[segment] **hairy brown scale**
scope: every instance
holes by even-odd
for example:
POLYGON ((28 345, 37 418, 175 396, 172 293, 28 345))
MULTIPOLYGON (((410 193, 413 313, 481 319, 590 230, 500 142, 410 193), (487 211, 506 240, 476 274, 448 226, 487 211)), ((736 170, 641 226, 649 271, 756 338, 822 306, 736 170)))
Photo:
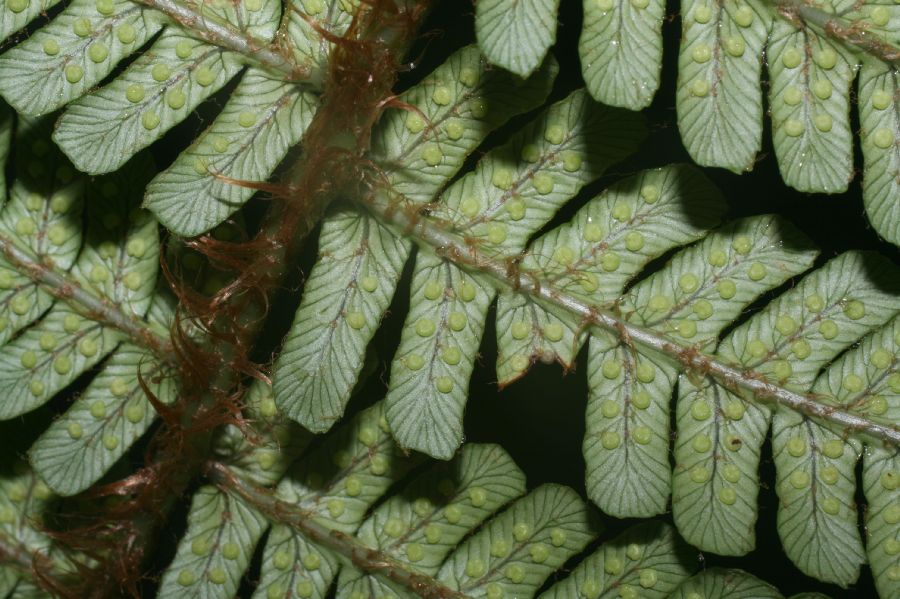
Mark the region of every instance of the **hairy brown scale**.
POLYGON ((71 514, 64 532, 53 533, 60 546, 86 554, 97 562, 93 567, 78 566, 77 581, 64 583, 36 573, 46 590, 58 596, 85 599, 139 595, 145 558, 169 510, 203 469, 214 429, 230 423, 239 427, 253 440, 253 434, 241 411, 247 378, 267 379, 265 366, 253 362, 249 356, 272 297, 302 244, 334 199, 372 193, 385 180, 367 157, 373 126, 387 106, 405 108, 392 94, 401 59, 427 9, 427 0, 363 0, 344 36, 336 36, 314 25, 325 39, 333 44, 319 109, 302 140, 303 154, 278 183, 229 181, 265 192, 272 199, 259 231, 253 238, 232 242, 219 240, 208 234, 189 240, 169 240, 204 256, 211 270, 225 276, 228 282, 210 296, 194 288, 177 262, 170 264, 162 251, 162 270, 179 301, 172 333, 175 372, 182 389, 173 405, 162 405, 141 378, 144 392, 163 422, 149 443, 142 468, 129 477, 88 492, 96 507, 89 513, 71 514))

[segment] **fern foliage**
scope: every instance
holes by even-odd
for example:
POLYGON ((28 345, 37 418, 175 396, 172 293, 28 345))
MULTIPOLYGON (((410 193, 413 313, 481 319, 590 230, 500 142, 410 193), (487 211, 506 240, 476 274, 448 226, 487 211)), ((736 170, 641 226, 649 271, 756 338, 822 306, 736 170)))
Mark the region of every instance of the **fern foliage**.
MULTIPOLYGON (((255 598, 334 597, 782 597, 774 587, 738 569, 699 569, 701 551, 736 557, 755 549, 764 448, 768 440, 774 462, 778 533, 786 554, 803 574, 847 588, 868 563, 881 597, 896 597, 900 568, 900 412, 900 272, 885 257, 857 250, 826 258, 789 221, 770 214, 727 220, 723 196, 696 167, 672 165, 632 173, 586 199, 580 193, 638 148, 647 131, 639 114, 658 88, 664 4, 655 0, 589 0, 580 48, 587 89, 554 96, 556 0, 482 0, 475 8, 477 45, 465 47, 397 97, 387 98, 358 158, 376 176, 330 206, 320 229, 317 257, 269 377, 260 372, 222 425, 204 435, 203 482, 186 486, 187 523, 158 579, 158 597, 228 598, 250 587, 255 598), (673 524, 648 520, 608 540, 599 512, 569 487, 531 484, 503 447, 464 442, 463 414, 489 318, 497 333, 496 379, 502 387, 525 377, 536 362, 555 362, 572 371, 582 350, 589 392, 584 423, 585 490, 591 503, 615 519, 672 515, 673 524), (343 417, 364 376, 367 353, 406 271, 409 300, 382 400, 343 417)), ((269 179, 327 107, 333 43, 357 24, 353 0, 250 0, 196 3, 165 0, 73 0, 63 7, 35 0, 0 0, 0 37, 13 39, 0 57, 0 94, 22 117, 0 108, 0 177, 0 195, 0 420, 45 411, 56 414, 20 460, 0 470, 0 597, 41 596, 32 566, 63 585, 94 562, 54 541, 60 513, 125 475, 166 405, 186 399, 178 367, 177 301, 159 280, 161 229, 189 238, 228 224, 238 229, 255 182, 269 179), (218 93, 225 104, 203 132, 160 173, 144 151, 218 93)), ((841 191, 852 175, 850 100, 857 72, 866 203, 880 234, 897 241, 896 68, 890 58, 895 7, 874 3, 830 7, 685 0, 677 109, 684 143, 698 163, 745 171, 761 149, 764 62, 776 153, 785 181, 801 190, 841 191)), ((208 290, 222 283, 200 267, 208 290)))
MULTIPOLYGON (((194 235, 211 229, 237 210, 254 191, 226 183, 224 178, 254 181, 267 178, 303 133, 315 110, 316 96, 327 61, 329 44, 323 44, 317 28, 339 35, 350 25, 355 2, 312 3, 309 11, 298 1, 283 12, 281 3, 273 0, 209 4, 137 3, 126 0, 96 2, 87 0, 70 3, 58 16, 0 57, 0 94, 21 114, 41 115, 67 105, 53 137, 79 170, 94 174, 112 172, 190 115, 197 106, 235 79, 240 81, 220 115, 169 168, 155 176, 143 201, 170 230, 183 235, 194 235), (273 37, 280 24, 288 46, 278 55, 299 74, 286 80, 259 64, 242 54, 227 48, 259 48, 273 37), (120 73, 116 64, 140 51, 139 57, 120 73), (191 209, 185 210, 185 190, 191 190, 191 209), (198 19, 209 27, 198 32, 195 24, 198 19), (179 19, 196 27, 179 26, 179 19)), ((0 38, 7 37, 28 22, 17 19, 5 23, 0 38)))
MULTIPOLYGON (((854 82, 859 74, 857 106, 864 161, 864 199, 870 222, 883 237, 896 244, 900 242, 897 224, 899 128, 896 116, 898 97, 896 62, 900 53, 897 42, 900 14, 893 2, 876 0, 859 3, 745 0, 686 0, 680 3, 682 33, 678 59, 677 113, 682 139, 693 160, 702 165, 726 168, 738 172, 752 169, 763 147, 763 65, 768 79, 768 101, 775 152, 784 182, 800 191, 835 193, 845 191, 853 176, 851 97, 854 82)), ((583 78, 592 96, 603 103, 637 110, 649 106, 659 86, 662 61, 662 24, 666 5, 658 0, 585 0, 579 50, 583 78)), ((556 5, 552 3, 507 1, 479 2, 475 20, 479 45, 491 62, 524 76, 540 58, 532 52, 544 50, 554 38, 556 5), (527 46, 528 52, 518 51, 518 61, 510 60, 510 45, 527 46)))
MULTIPOLYGON (((875 255, 855 253, 840 256, 812 271, 749 320, 730 330, 754 301, 814 267, 816 248, 787 222, 767 215, 719 225, 724 205, 717 191, 699 173, 684 165, 648 171, 621 182, 587 203, 569 222, 534 237, 555 210, 630 148, 639 126, 624 114, 593 106, 578 92, 554 105, 433 198, 384 195, 365 205, 371 214, 348 208, 337 210, 324 224, 321 253, 275 371, 275 402, 306 427, 322 429, 338 419, 349 398, 370 339, 391 298, 393 286, 382 288, 384 269, 396 282, 409 248, 391 240, 389 222, 418 237, 406 323, 392 366, 384 414, 399 444, 447 460, 462 442, 462 419, 468 384, 490 304, 497 297, 498 378, 502 385, 521 377, 535 360, 556 360, 570 369, 579 350, 588 341, 589 394, 584 445, 589 496, 606 512, 623 518, 665 513, 671 495, 676 524, 686 539, 704 550, 739 556, 754 548, 760 451, 773 423, 773 409, 740 389, 741 381, 760 379, 782 390, 889 426, 897 421, 886 413, 896 394, 885 381, 896 379, 896 347, 883 341, 882 371, 860 372, 850 377, 854 400, 823 386, 821 369, 863 337, 889 340, 898 308, 896 267, 875 255), (683 367, 692 351, 741 371, 738 381, 683 367), (666 265, 648 276, 640 274, 649 260, 672 253, 666 265), (620 325, 598 327, 593 314, 613 314, 620 325), (671 443, 669 408, 674 393, 677 442, 671 443), (649 336, 649 347, 634 339, 631 330, 649 336)), ((864 450, 860 441, 846 441, 842 428, 781 407, 774 416, 774 443, 782 500, 778 525, 787 553, 804 572, 845 585, 854 581, 865 558, 856 528, 851 471, 864 450), (831 485, 811 480, 826 467, 843 473, 831 485), (786 442, 807 449, 788 461, 781 449, 786 442), (827 453, 819 434, 831 438, 827 453), (789 438, 783 426, 799 432, 789 438)), ((435 112, 430 78, 403 97, 428 115, 435 112)), ((405 159, 413 166, 444 142, 440 128, 433 143, 405 159)), ((396 112, 383 121, 389 136, 402 129, 391 116, 408 122, 416 113, 396 112)), ((394 157, 382 162, 390 178, 411 168, 394 157)), ((442 170, 456 157, 448 152, 434 153, 442 170)), ((456 57, 435 73, 456 72, 456 57)))
POLYGON ((4 396, 2 416, 6 420, 38 408, 87 371, 97 375, 63 416, 52 424, 33 447, 32 455, 38 475, 56 492, 72 494, 92 486, 154 421, 156 413, 147 403, 138 374, 163 403, 171 400, 176 390, 170 377, 163 376, 165 364, 145 346, 139 332, 146 328, 149 336, 166 336, 172 309, 165 295, 156 295, 158 236, 155 218, 137 206, 150 172, 146 157, 139 157, 118 173, 87 183, 47 141, 47 121, 21 121, 17 138, 16 177, 10 196, 0 212, 0 243, 3 247, 3 351, 0 355, 0 383, 4 396), (86 203, 91 225, 81 240, 81 218, 86 203))

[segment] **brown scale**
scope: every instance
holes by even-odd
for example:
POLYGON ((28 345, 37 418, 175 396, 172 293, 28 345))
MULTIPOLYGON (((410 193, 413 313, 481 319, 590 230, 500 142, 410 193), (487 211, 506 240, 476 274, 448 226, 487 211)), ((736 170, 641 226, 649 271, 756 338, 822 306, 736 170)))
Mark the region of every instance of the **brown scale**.
POLYGON ((202 472, 213 430, 230 423, 253 435, 241 412, 247 378, 268 380, 264 368, 249 357, 259 325, 267 314, 269 300, 301 245, 333 199, 371 193, 385 181, 367 158, 373 126, 386 108, 415 109, 398 101, 392 93, 403 52, 427 10, 427 0, 410 1, 403 9, 393 0, 363 0, 345 34, 339 38, 309 21, 333 47, 319 110, 303 138, 304 155, 278 184, 228 180, 266 193, 272 201, 259 233, 252 239, 229 243, 205 234, 182 242, 184 246, 205 256, 212 271, 230 276, 227 285, 207 296, 187 284, 180 269, 161 258, 163 272, 179 301, 172 337, 181 391, 173 405, 163 405, 140 379, 145 392, 163 422, 149 443, 144 458, 145 466, 129 477, 88 492, 94 511, 68 515, 64 532, 51 532, 61 547, 88 555, 96 564, 89 567, 72 560, 77 570, 73 581, 60 581, 36 572, 45 589, 58 596, 76 599, 139 596, 145 558, 173 503, 179 500, 193 479, 202 472), (203 331, 200 343, 190 330, 203 331))

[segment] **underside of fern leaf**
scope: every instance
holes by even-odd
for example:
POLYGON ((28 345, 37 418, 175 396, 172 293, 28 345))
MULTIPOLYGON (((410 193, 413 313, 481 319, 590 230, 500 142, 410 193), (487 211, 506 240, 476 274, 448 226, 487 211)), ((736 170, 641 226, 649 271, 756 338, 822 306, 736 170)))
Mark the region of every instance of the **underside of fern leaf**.
MULTIPOLYGON (((425 2, 330 0, 203 2, 156 0, 73 0, 60 8, 35 0, 0 0, 0 39, 16 35, 0 58, 0 93, 22 116, 17 122, 0 103, 0 165, 13 146, 10 190, 0 178, 0 420, 47 420, 13 464, 0 463, 0 597, 29 597, 64 588, 110 555, 65 545, 72 520, 153 488, 136 521, 141 539, 183 499, 187 515, 170 559, 152 584, 160 597, 301 597, 586 597, 782 597, 774 587, 740 570, 712 568, 696 574, 700 551, 739 557, 756 548, 762 461, 771 446, 780 544, 801 573, 848 588, 868 563, 881 596, 895 598, 899 571, 900 271, 882 255, 854 250, 827 259, 788 221, 773 214, 726 220, 727 204, 705 175, 685 164, 632 172, 595 193, 606 171, 636 151, 648 132, 640 116, 624 109, 647 106, 658 86, 664 4, 655 0, 586 1, 580 51, 587 90, 557 85, 553 47, 560 1, 482 0, 475 6, 476 45, 464 47, 397 97, 391 89, 402 59, 366 55, 358 49, 382 49, 425 2), (670 523, 647 521, 602 544, 599 514, 568 486, 532 483, 500 445, 463 442, 465 410, 485 331, 496 330, 496 381, 502 387, 527 376, 534 363, 555 362, 572 371, 581 353, 588 390, 582 447, 587 498, 616 519, 672 515, 670 523), (304 283, 298 310, 271 368, 253 362, 258 322, 287 278, 301 243, 323 212, 317 259, 304 283), (371 372, 372 343, 391 304, 402 306, 381 402, 350 403, 371 372), (146 149, 216 97, 222 107, 193 142, 156 175, 146 149), (241 210, 258 188, 273 194, 255 238, 255 210, 241 210), (366 112, 359 94, 372 81, 383 87, 366 112), (244 267, 229 283, 226 264, 205 247, 244 267), (278 218, 303 225, 269 236, 278 218), (270 266, 264 283, 240 285, 270 266), (173 235, 161 251, 160 224, 173 235), (174 295, 157 279, 164 270, 174 295)), ((760 152, 763 126, 760 79, 765 61, 776 154, 784 180, 800 190, 841 191, 852 176, 851 94, 857 73, 866 206, 879 233, 896 242, 896 63, 881 35, 897 23, 894 7, 874 3, 829 7, 728 1, 684 3, 677 111, 685 146, 698 163, 745 171, 760 152)))
MULTIPOLYGON (((680 5, 682 32, 678 62, 677 108, 680 133, 689 154, 699 165, 723 167, 738 172, 752 169, 763 146, 763 65, 767 71, 774 148, 784 182, 800 191, 834 193, 844 192, 853 176, 851 91, 856 75, 860 74, 857 103, 864 160, 864 197, 869 220, 882 237, 900 245, 896 214, 900 189, 900 122, 897 118, 897 62, 900 55, 897 39, 900 14, 892 2, 807 2, 799 0, 684 0, 680 5)), ((637 110, 648 107, 659 87, 662 64, 664 2, 657 0, 584 0, 579 52, 583 78, 592 97, 606 104, 637 110)), ((495 1, 479 3, 475 18, 479 45, 490 61, 523 76, 530 71, 555 38, 557 4, 550 2, 495 1)))
MULTIPOLYGON (((843 439, 863 433, 873 448, 897 442, 896 420, 884 415, 894 396, 864 385, 897 379, 895 348, 889 345, 883 374, 859 374, 859 394, 851 403, 817 387, 821 369, 859 340, 883 333, 899 310, 897 268, 873 254, 848 253, 822 265, 812 244, 788 223, 773 216, 752 217, 717 227, 725 205, 707 180, 688 166, 667 167, 628 178, 587 203, 569 222, 534 236, 560 206, 629 150, 640 124, 594 104, 577 92, 546 111, 506 144, 486 154, 473 170, 443 189, 435 177, 435 195, 402 195, 407 176, 441 175, 458 158, 442 149, 442 126, 420 149, 382 162, 400 185, 330 216, 323 231, 321 255, 275 371, 275 402, 304 425, 325 428, 339 417, 352 389, 365 349, 394 292, 383 282, 397 280, 409 253, 408 247, 391 240, 391 230, 416 241, 409 310, 391 372, 384 417, 400 445, 448 460, 462 441, 462 417, 470 377, 490 304, 497 298, 498 378, 502 385, 521 377, 535 360, 556 360, 568 367, 587 340, 589 395, 584 446, 589 495, 604 511, 623 518, 664 513, 671 493, 676 524, 689 541, 707 551, 740 556, 754 547, 760 449, 769 432, 775 405, 775 439, 784 414, 843 439), (667 253, 672 256, 661 270, 643 275, 645 264, 667 253), (761 297, 768 297, 766 307, 744 323, 746 309, 761 297), (673 448, 668 425, 673 395, 677 438, 673 448), (774 290, 806 273, 800 284, 778 296, 774 290), (415 175, 408 174, 418 160, 434 167, 415 175), (668 465, 674 447, 675 469, 668 465)), ((852 485, 842 494, 801 493, 785 504, 780 529, 788 553, 803 571, 846 585, 855 580, 859 570, 830 567, 827 573, 804 556, 854 541, 857 563, 865 560, 857 534, 843 524, 856 516, 852 485)), ((428 79, 403 98, 431 118, 439 89, 428 79)), ((383 121, 385 140, 408 135, 413 113, 396 112, 383 121)), ((799 485, 804 472, 775 456, 780 476, 799 485)), ((467 91, 438 76, 437 82, 465 101, 467 91)), ((862 449, 840 452, 851 471, 862 449)), ((452 59, 443 69, 460 72, 452 59)))

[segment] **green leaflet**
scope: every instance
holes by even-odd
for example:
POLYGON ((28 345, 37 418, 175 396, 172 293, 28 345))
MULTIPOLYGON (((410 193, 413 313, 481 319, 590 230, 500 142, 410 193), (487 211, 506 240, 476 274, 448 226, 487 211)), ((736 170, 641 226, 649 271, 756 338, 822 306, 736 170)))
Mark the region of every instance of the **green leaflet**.
POLYGON ((57 4, 59 0, 3 0, 0 4, 0 42, 5 41, 7 37, 18 31, 31 21, 57 4))
MULTIPOLYGON (((9 243, 22 250, 35 262, 51 261, 59 270, 67 270, 72 267, 81 246, 82 230, 81 221, 84 181, 76 175, 69 162, 47 141, 50 125, 47 119, 35 120, 20 119, 16 142, 16 160, 15 177, 9 197, 0 214, 0 239, 4 244, 9 243)), ((31 280, 26 274, 14 268, 4 259, 0 259, 0 337, 0 343, 4 343, 34 321, 50 307, 54 300, 50 294, 31 280)))
MULTIPOLYGON (((369 507, 383 495, 391 485, 419 460, 398 455, 383 418, 383 404, 377 404, 358 415, 349 423, 328 437, 324 443, 296 463, 275 490, 279 498, 308 512, 308 517, 318 520, 329 527, 347 534, 353 534, 364 519, 369 507)), ((297 532, 283 525, 275 525, 270 532, 263 555, 263 568, 255 597, 282 596, 288 590, 302 588, 310 590, 308 596, 323 597, 337 573, 338 561, 331 553, 312 544, 297 532)))
POLYGON ((900 138, 900 73, 896 68, 872 61, 864 61, 861 69, 859 85, 859 106, 864 164, 863 197, 869 219, 880 235, 895 245, 900 245, 900 204, 896 200, 900 193, 897 173, 900 169, 900 147, 897 142, 900 138))
MULTIPOLYGON (((857 507, 854 501, 856 486, 854 469, 863 449, 859 439, 843 437, 816 423, 778 411, 773 421, 773 442, 779 494, 779 531, 789 557, 808 575, 845 586, 857 580, 860 565, 866 560, 857 525, 857 507)), ((813 392, 833 398, 838 404, 887 422, 896 422, 896 414, 888 413, 889 407, 896 413, 897 393, 892 387, 900 388, 900 376, 896 375, 900 333, 900 319, 895 319, 863 339, 858 347, 845 354, 820 376, 813 387, 813 392)), ((885 522, 870 517, 870 555, 878 556, 879 530, 885 522)), ((876 464, 890 462, 890 452, 874 445, 867 449, 876 464)), ((886 538, 893 539, 897 527, 892 527, 886 538)))
POLYGON ((340 564, 334 555, 302 537, 290 528, 284 526, 274 525, 269 532, 262 558, 263 567, 260 580, 252 599, 267 599, 271 597, 283 597, 289 592, 299 597, 311 597, 322 599, 326 597, 332 582, 338 573, 340 564))
POLYGON ((244 414, 255 422, 254 437, 250 438, 236 425, 228 425, 222 430, 214 442, 212 452, 218 460, 228 465, 232 472, 257 484, 272 485, 282 477, 294 459, 306 448, 312 437, 309 433, 287 419, 277 410, 271 387, 256 380, 246 394, 244 414))
POLYGON ((606 104, 638 110, 649 105, 658 87, 662 58, 662 21, 665 10, 665 3, 659 0, 583 0, 584 22, 579 42, 579 52, 583 78, 593 98, 606 104))
POLYGON ((475 30, 479 47, 487 59, 492 63, 523 77, 529 76, 541 63, 556 39, 556 17, 560 0, 483 0, 475 5, 475 30))
MULTIPOLYGON (((138 49, 163 26, 161 15, 127 0, 103 1, 99 5, 93 0, 75 0, 47 25, 39 29, 24 42, 12 48, 0 56, 0 93, 19 112, 31 115, 41 115, 51 112, 90 90, 112 71, 120 60, 138 49)), ((39 0, 30 0, 35 5, 39 0)))
MULTIPOLYGON (((129 167, 90 186, 87 191, 90 218, 86 244, 72 269, 73 278, 83 289, 139 318, 147 311, 156 283, 158 244, 156 223, 147 213, 135 208, 147 177, 147 162, 138 160, 129 167)), ((29 411, 44 403, 110 352, 121 339, 120 333, 76 312, 73 308, 61 302, 56 304, 42 320, 5 345, 0 355, 0 386, 4 399, 0 409, 0 417, 7 419, 29 411)), ((65 198, 62 203, 68 212, 70 205, 65 198)))
POLYGON ((569 576, 540 595, 539 599, 568 599, 581 596, 585 599, 611 599, 638 595, 647 599, 666 598, 695 568, 692 549, 680 539, 673 527, 663 523, 650 521, 633 527, 603 545, 578 565, 569 576))
POLYGON ((371 158, 386 171, 392 192, 416 203, 430 202, 451 177, 461 168, 466 157, 483 141, 487 134, 515 115, 539 106, 549 93, 558 69, 554 61, 549 57, 540 69, 524 82, 501 70, 489 70, 476 46, 468 46, 459 50, 418 84, 400 96, 400 100, 413 106, 416 110, 394 110, 387 112, 373 132, 371 158))
POLYGON ((400 445, 420 451, 441 459, 450 459, 462 441, 462 415, 468 392, 468 385, 488 309, 495 292, 489 284, 479 278, 469 276, 456 266, 426 251, 422 251, 417 257, 410 293, 410 308, 404 326, 400 344, 391 367, 391 377, 386 402, 386 413, 391 430, 400 445))
POLYGON ((196 107, 228 82, 242 66, 237 56, 186 36, 175 28, 163 33, 148 50, 111 83, 72 103, 60 119, 53 138, 81 170, 90 173, 103 173, 115 170, 132 155, 150 144, 192 112, 196 107))
POLYGON ((760 77, 763 48, 773 21, 770 7, 755 0, 726 0, 722 2, 707 2, 703 0, 683 0, 682 5, 683 40, 680 47, 677 95, 678 125, 684 143, 694 161, 705 166, 719 166, 738 172, 751 169, 761 148, 763 117, 760 77))
POLYGON ((783 597, 773 586, 745 572, 735 569, 711 568, 700 573, 684 582, 675 592, 669 596, 673 599, 691 599, 698 596, 708 599, 782 599, 783 597))
POLYGON ((251 68, 245 74, 220 114, 189 148, 182 152, 171 166, 156 176, 148 188, 144 203, 168 229, 181 236, 190 237, 212 229, 241 207, 253 194, 255 190, 222 180, 219 176, 240 181, 263 181, 269 176, 291 147, 297 143, 314 115, 316 97, 295 85, 282 83, 268 77, 262 70, 251 68))
MULTIPOLYGON (((148 401, 138 378, 138 374, 157 399, 165 405, 174 401, 178 389, 172 374, 149 352, 130 343, 122 343, 105 363, 102 369, 65 413, 53 422, 29 450, 29 458, 35 470, 54 491, 62 495, 73 495, 86 489, 99 480, 131 447, 147 430, 156 419, 157 414, 148 401)), ((165 297, 158 297, 151 308, 148 321, 167 331, 171 323, 173 308, 165 297)))
MULTIPOLYGON (((368 546, 376 548, 402 561, 411 563, 419 571, 435 576, 445 558, 470 530, 474 529, 508 502, 525 493, 525 476, 500 446, 467 444, 453 461, 436 463, 406 486, 402 494, 393 496, 380 506, 360 527, 357 537, 368 546)), ((337 597, 343 599, 358 597, 386 597, 396 593, 402 597, 405 593, 378 577, 350 568, 343 568, 338 583, 337 597)), ((498 541, 494 553, 504 549, 498 541)), ((507 542, 506 551, 512 549, 507 542)))
POLYGON ((256 544, 264 531, 266 523, 263 517, 237 499, 211 486, 204 486, 194 495, 188 516, 188 527, 178 546, 174 560, 163 575, 157 597, 161 599, 190 596, 206 599, 219 598, 226 599, 235 595, 242 575, 248 565, 256 544))
POLYGON ((437 579, 470 596, 532 596, 548 576, 569 558, 583 549, 597 531, 581 498, 569 488, 546 483, 514 503, 459 546, 442 566, 437 579))
MULTIPOLYGON (((49 553, 52 542, 49 536, 35 526, 52 497, 52 491, 33 472, 29 470, 26 463, 17 459, 10 463, 4 464, 3 471, 0 475, 0 541, 6 547, 10 547, 30 553, 35 552, 49 553)), ((28 581, 22 577, 19 571, 4 564, 0 569, 0 597, 39 597, 28 581)))
POLYGON ((802 191, 843 192, 853 175, 852 136, 849 119, 849 89, 857 68, 855 56, 807 28, 798 30, 786 22, 778 19, 773 26, 767 53, 771 83, 770 94, 774 145, 783 179, 789 185, 802 191))
MULTIPOLYGON (((366 214, 352 208, 336 211, 324 219, 318 260, 306 284, 303 299, 274 370, 276 401, 286 414, 315 432, 327 430, 342 413, 364 362, 365 349, 390 302, 411 246, 366 214)), ((393 110, 386 113, 373 133, 373 154, 392 182, 392 190, 411 194, 408 199, 417 202, 429 202, 489 132, 514 115, 539 105, 545 99, 556 73, 551 63, 512 92, 509 75, 497 70, 488 71, 476 48, 470 45, 455 53, 429 77, 400 96, 400 100, 415 106, 418 111, 393 110), (406 166, 437 150, 441 163, 423 170, 406 166)))
MULTIPOLYGON (((154 380, 162 375, 155 363, 148 366, 143 361, 147 354, 130 345, 123 345, 115 353, 87 390, 60 419, 54 422, 32 449, 30 455, 41 476, 60 494, 69 495, 82 491, 98 480, 130 447, 149 427, 155 417, 134 377, 140 364, 142 376, 154 380)), ((174 387, 169 384, 161 387, 151 384, 151 389, 161 401, 168 403, 174 398, 174 387)))
MULTIPOLYGON (((538 120, 515 136, 509 143, 490 152, 474 169, 447 189, 433 209, 436 218, 446 220, 452 232, 477 244, 482 251, 514 257, 531 235, 550 219, 557 209, 609 166, 633 150, 642 131, 641 123, 627 113, 603 109, 593 104, 584 92, 577 92, 549 108, 538 120)), ((468 391, 468 383, 490 303, 495 293, 490 283, 464 273, 460 267, 423 249, 417 257, 412 283, 410 308, 394 363, 386 402, 388 421, 399 444, 448 460, 462 441, 462 414, 468 391)))
POLYGON ((365 350, 390 302, 411 246, 370 216, 351 208, 336 211, 324 221, 319 241, 319 259, 305 285, 301 306, 275 366, 275 392, 282 410, 312 432, 325 432, 339 419, 362 368, 365 350))
MULTIPOLYGON (((863 486, 868 505, 866 522, 868 558, 879 594, 884 599, 894 599, 899 596, 897 581, 900 577, 900 551, 898 551, 897 524, 900 520, 900 458, 894 453, 882 449, 870 448, 871 454, 864 456, 863 486)), ((892 393, 893 405, 897 405, 897 392, 892 393)))
MULTIPOLYGON (((676 166, 650 171, 616 184, 583 207, 570 222, 548 232, 533 242, 521 262, 522 269, 536 274, 548 284, 598 306, 618 298, 627 282, 652 259, 675 246, 695 240, 718 222, 724 208, 720 197, 705 178, 690 167, 676 166)), ((582 328, 573 316, 522 294, 506 291, 500 294, 497 311, 498 351, 497 371, 500 384, 507 384, 523 375, 533 359, 556 360, 569 369, 584 339, 582 328)))
MULTIPOLYGON (((728 555, 742 555, 754 547, 759 451, 769 426, 770 409, 766 404, 749 403, 709 378, 697 380, 682 375, 677 406, 678 441, 675 446, 676 463, 673 492, 673 511, 676 524, 687 540, 702 549, 728 555)), ((900 307, 896 299, 896 271, 887 262, 872 254, 848 253, 834 259, 811 274, 725 338, 716 352, 720 357, 738 363, 790 389, 807 390, 819 369, 848 345, 889 319, 900 307)), ((811 482, 798 475, 795 487, 802 488, 811 482)), ((735 239, 736 249, 748 248, 741 240, 735 239)))
MULTIPOLYGON (((607 333, 592 336, 588 364, 590 393, 586 421, 585 453, 589 496, 606 512, 619 516, 648 516, 665 511, 670 489, 669 446, 669 402, 679 368, 657 354, 623 344, 621 340, 607 333)), ((700 243, 678 253, 663 269, 639 283, 621 299, 619 310, 632 321, 699 349, 714 343, 719 332, 741 314, 742 310, 761 294, 808 267, 814 256, 807 241, 788 224, 773 217, 757 217, 731 223, 708 236, 700 243), (738 238, 752 240, 748 249, 739 243, 739 253, 730 242, 738 238)))

